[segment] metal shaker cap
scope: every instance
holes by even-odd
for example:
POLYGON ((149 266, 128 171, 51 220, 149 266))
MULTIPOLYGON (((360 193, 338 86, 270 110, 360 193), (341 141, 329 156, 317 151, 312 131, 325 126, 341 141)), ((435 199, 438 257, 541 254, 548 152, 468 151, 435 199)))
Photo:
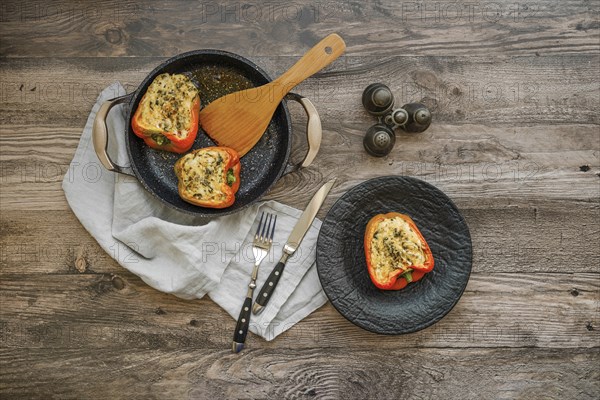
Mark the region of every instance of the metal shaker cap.
POLYGON ((380 83, 372 83, 363 91, 362 100, 363 105, 368 112, 374 115, 382 115, 393 109, 394 97, 391 91, 387 86, 380 83))
POLYGON ((387 126, 383 124, 376 124, 369 128, 363 140, 363 144, 367 152, 372 155, 378 157, 382 157, 389 154, 394 146, 396 138, 394 132, 387 126))

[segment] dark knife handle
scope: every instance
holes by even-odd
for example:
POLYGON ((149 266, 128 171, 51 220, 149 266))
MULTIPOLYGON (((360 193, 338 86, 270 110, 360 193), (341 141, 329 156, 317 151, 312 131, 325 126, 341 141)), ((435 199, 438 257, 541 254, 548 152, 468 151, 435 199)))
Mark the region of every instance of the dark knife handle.
POLYGON ((285 266, 285 262, 280 261, 275 267, 270 274, 266 281, 263 285, 258 295, 252 311, 256 315, 260 314, 268 303, 282 275, 285 266))
POLYGON ((252 301, 252 297, 246 297, 241 309, 236 325, 234 334, 233 341, 232 351, 237 353, 243 349, 246 338, 248 331, 251 313, 252 301))

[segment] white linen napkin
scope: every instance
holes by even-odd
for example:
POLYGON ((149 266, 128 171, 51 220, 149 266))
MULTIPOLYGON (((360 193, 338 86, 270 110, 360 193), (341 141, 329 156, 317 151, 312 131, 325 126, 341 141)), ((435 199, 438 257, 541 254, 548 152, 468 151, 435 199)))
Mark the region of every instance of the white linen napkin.
MULTIPOLYGON (((254 205, 240 212, 211 220, 199 218, 173 210, 148 193, 136 179, 107 171, 98 161, 91 138, 92 124, 100 105, 105 101, 126 93, 120 83, 116 82, 102 91, 89 116, 73 160, 62 184, 68 203, 84 227, 119 264, 138 276, 155 289, 187 299, 201 298, 207 294, 236 320, 247 291, 253 264, 251 242, 258 223, 256 216, 264 210, 278 215, 274 241, 270 255, 261 263, 255 296, 282 254, 282 248, 302 211, 274 201, 254 205)), ((258 316, 252 315, 250 331, 270 341, 324 304, 326 300, 317 275, 315 263, 315 246, 321 222, 316 218, 295 255, 289 259, 276 291, 264 311, 258 316)), ((125 144, 125 119, 121 104, 112 109, 107 119, 109 134, 109 152, 118 165, 129 165, 125 144)), ((220 332, 225 336, 234 332, 220 332)))

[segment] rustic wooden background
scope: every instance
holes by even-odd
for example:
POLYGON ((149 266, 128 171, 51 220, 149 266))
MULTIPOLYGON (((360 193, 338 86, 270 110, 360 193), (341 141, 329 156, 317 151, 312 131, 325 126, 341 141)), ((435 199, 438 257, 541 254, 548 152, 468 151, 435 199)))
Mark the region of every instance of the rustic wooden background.
MULTIPOLYGON (((82 399, 86 398, 313 399, 597 399, 600 395, 600 283, 600 118, 600 45, 599 2, 582 1, 419 2, 330 0, 249 2, 166 1, 99 1, 91 2, 2 1, 0 5, 0 169, 1 191, 0 394, 2 398, 82 399), (474 252, 473 274, 461 301, 441 322, 423 331, 399 337, 377 336, 353 326, 328 304, 270 343, 250 334, 247 351, 235 356, 229 351, 234 321, 210 300, 186 301, 155 291, 121 267, 93 241, 69 209, 60 186, 98 91, 117 79, 131 91, 153 67, 170 56, 193 49, 216 48, 236 52, 250 58, 276 77, 321 37, 337 31, 347 42, 347 54, 296 90, 312 99, 322 115, 324 131, 323 147, 313 167, 283 178, 267 197, 302 209, 321 182, 334 175, 340 182, 318 215, 322 218, 337 198, 360 181, 384 174, 411 175, 431 182, 449 195, 464 214, 472 233, 474 252), (367 84, 378 81, 389 84, 400 104, 419 99, 432 108, 435 123, 421 135, 402 134, 389 158, 377 159, 367 156, 362 147, 362 135, 374 121, 361 109, 360 96, 367 84)), ((304 118, 299 107, 292 105, 295 123, 295 158, 304 151, 304 118)))

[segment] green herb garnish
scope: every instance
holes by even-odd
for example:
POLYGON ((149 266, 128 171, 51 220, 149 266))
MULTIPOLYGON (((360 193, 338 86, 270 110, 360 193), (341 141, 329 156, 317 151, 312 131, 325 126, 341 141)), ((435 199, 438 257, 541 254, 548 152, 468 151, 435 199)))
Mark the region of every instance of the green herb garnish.
POLYGON ((229 169, 227 173, 227 183, 230 187, 231 186, 236 182, 236 178, 234 174, 233 169, 229 169))
POLYGON ((152 134, 151 137, 159 146, 165 145, 170 143, 170 140, 165 136, 161 134, 152 134))
POLYGON ((411 283, 413 281, 412 276, 412 270, 409 270, 403 274, 402 273, 402 277, 404 277, 408 283, 411 283))

